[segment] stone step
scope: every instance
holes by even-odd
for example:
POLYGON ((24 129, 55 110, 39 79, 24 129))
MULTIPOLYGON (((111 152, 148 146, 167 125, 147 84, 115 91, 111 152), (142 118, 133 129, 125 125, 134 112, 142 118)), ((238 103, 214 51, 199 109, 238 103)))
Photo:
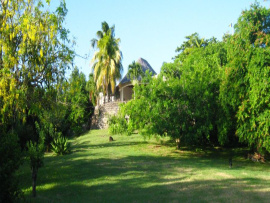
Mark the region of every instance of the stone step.
POLYGON ((108 119, 108 115, 114 115, 118 113, 119 107, 119 102, 112 102, 110 103, 106 103, 103 105, 95 108, 95 112, 92 118, 92 129, 101 129, 108 128, 108 124, 107 123, 108 119))

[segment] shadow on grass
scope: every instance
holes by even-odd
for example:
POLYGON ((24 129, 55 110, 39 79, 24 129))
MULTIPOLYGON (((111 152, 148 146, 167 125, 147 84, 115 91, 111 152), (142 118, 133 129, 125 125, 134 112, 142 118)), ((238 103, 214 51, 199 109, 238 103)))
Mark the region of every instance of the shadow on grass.
MULTIPOLYGON (((88 142, 84 142, 80 143, 80 146, 76 147, 78 146, 74 147, 74 149, 75 151, 79 149, 92 149, 101 148, 116 147, 133 146, 133 145, 144 144, 144 142, 122 142, 112 141, 112 142, 97 144, 92 144, 88 142)), ((147 143, 146 141, 145 143, 147 143)))
POLYGON ((269 164, 261 165, 248 162, 242 158, 242 151, 234 151, 233 168, 229 170, 228 158, 232 152, 227 150, 213 150, 205 149, 194 152, 188 149, 176 150, 167 146, 167 150, 163 150, 163 146, 152 143, 137 141, 123 139, 115 142, 109 142, 103 134, 107 131, 97 131, 98 133, 94 139, 90 139, 91 135, 75 141, 72 147, 73 154, 58 157, 46 155, 44 167, 39 170, 38 177, 37 197, 34 199, 30 197, 31 187, 31 176, 28 164, 24 166, 20 175, 22 184, 21 187, 26 193, 26 200, 32 202, 268 202, 270 198, 269 164))
MULTIPOLYGON (((193 176, 201 170, 210 169, 213 167, 220 169, 220 176, 224 175, 224 171, 229 170, 227 166, 218 160, 213 161, 206 158, 200 158, 181 159, 173 157, 137 156, 129 156, 124 158, 114 159, 105 158, 93 159, 85 159, 76 160, 71 154, 64 157, 46 157, 45 167, 40 169, 38 180, 37 197, 34 202, 210 202, 267 202, 270 198, 270 181, 257 178, 244 177, 240 178, 231 177, 227 175, 226 179, 219 179, 217 174, 211 174, 216 177, 211 180, 211 176, 207 178, 193 179, 193 176)), ((24 185, 25 189, 30 187, 30 183, 24 185)), ((29 202, 34 200, 28 197, 29 202)), ((237 170, 237 167, 229 171, 237 170)))

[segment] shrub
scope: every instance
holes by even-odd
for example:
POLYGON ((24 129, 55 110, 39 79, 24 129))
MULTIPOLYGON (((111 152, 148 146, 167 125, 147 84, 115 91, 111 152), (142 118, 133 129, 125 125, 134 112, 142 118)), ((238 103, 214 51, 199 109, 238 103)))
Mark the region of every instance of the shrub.
POLYGON ((108 120, 109 128, 109 133, 114 135, 115 134, 123 134, 127 132, 128 124, 125 118, 119 116, 113 115, 114 116, 110 116, 108 120))
POLYGON ((51 142, 53 152, 57 154, 58 155, 63 155, 67 154, 71 152, 70 147, 70 142, 69 144, 67 138, 62 135, 62 133, 57 133, 57 135, 54 139, 52 143, 51 142))
POLYGON ((22 195, 22 193, 19 187, 18 180, 18 179, 15 174, 16 174, 16 170, 18 169, 22 162, 22 158, 19 144, 18 143, 18 136, 15 134, 10 133, 6 133, 0 130, 0 155, 1 153, 0 160, 0 202, 15 202, 19 201, 19 200, 22 195))

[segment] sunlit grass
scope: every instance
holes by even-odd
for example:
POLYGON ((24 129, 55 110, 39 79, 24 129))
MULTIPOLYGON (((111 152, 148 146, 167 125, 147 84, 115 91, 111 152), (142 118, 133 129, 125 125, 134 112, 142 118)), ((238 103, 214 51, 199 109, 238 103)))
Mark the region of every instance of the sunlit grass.
POLYGON ((113 136, 116 141, 110 142, 106 130, 97 130, 71 140, 72 146, 72 153, 64 156, 55 156, 51 153, 45 155, 45 166, 39 170, 38 178, 37 196, 34 200, 31 196, 31 176, 29 166, 26 162, 21 168, 19 174, 23 191, 27 201, 40 202, 269 202, 270 196, 270 164, 254 163, 245 159, 243 151, 237 149, 230 153, 234 154, 232 170, 228 167, 228 150, 200 150, 196 152, 188 150, 176 150, 175 146, 167 144, 168 139, 144 139, 141 135, 123 136, 119 135, 113 136))

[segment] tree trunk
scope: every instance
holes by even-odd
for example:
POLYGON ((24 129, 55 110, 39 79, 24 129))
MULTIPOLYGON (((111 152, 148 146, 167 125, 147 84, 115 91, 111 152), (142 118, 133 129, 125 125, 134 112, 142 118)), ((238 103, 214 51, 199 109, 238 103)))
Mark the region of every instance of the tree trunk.
POLYGON ((174 141, 176 141, 178 151, 180 148, 180 138, 178 138, 174 141))
POLYGON ((180 140, 177 144, 177 149, 180 150, 180 140))
POLYGON ((33 197, 36 197, 36 187, 37 173, 37 169, 36 168, 32 168, 32 193, 33 197))

